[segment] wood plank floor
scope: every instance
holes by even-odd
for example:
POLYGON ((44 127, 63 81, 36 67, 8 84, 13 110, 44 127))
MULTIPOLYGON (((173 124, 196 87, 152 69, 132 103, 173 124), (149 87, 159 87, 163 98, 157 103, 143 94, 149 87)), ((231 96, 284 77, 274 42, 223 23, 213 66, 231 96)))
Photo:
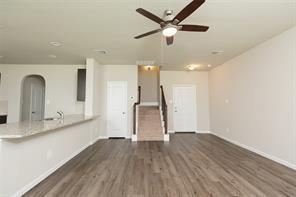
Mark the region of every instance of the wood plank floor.
POLYGON ((61 168, 26 194, 24 196, 65 196, 102 197, 106 196, 115 197, 128 196, 162 197, 167 196, 172 197, 177 196, 184 197, 199 196, 203 197, 210 196, 224 197, 233 196, 265 196, 269 197, 296 196, 296 172, 292 170, 209 134, 176 134, 171 136, 171 142, 167 144, 163 142, 143 142, 133 143, 129 140, 101 140, 84 151, 61 168))

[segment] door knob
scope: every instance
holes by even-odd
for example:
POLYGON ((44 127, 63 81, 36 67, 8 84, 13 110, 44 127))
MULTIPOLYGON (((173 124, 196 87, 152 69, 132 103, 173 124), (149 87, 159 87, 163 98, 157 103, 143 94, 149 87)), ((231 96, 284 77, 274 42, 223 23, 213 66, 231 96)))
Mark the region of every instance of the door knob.
POLYGON ((123 112, 121 113, 124 115, 127 113, 123 112))

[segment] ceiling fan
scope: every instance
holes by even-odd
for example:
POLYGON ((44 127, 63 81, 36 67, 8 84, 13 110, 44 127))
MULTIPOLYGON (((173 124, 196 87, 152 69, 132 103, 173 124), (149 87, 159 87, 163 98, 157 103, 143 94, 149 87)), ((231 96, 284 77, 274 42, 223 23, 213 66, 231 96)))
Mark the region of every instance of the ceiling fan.
POLYGON ((159 24, 161 28, 143 34, 135 37, 135 39, 137 39, 157 33, 162 31, 162 33, 166 38, 167 45, 169 45, 173 44, 174 39, 174 35, 179 31, 201 32, 206 32, 209 28, 208 26, 180 24, 180 22, 181 22, 185 19, 197 9, 206 1, 204 0, 194 0, 189 4, 180 12, 175 16, 173 15, 173 11, 171 10, 166 10, 164 14, 164 18, 163 19, 147 11, 142 8, 138 8, 136 11, 142 15, 159 24))

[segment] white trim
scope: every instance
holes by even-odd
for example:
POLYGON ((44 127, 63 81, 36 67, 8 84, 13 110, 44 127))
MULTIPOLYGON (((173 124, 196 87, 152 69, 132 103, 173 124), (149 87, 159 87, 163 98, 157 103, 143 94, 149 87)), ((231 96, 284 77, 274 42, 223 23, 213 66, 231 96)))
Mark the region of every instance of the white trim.
POLYGON ((266 158, 283 165, 290 168, 294 170, 296 170, 296 165, 288 162, 275 156, 265 153, 264 152, 252 147, 248 146, 236 141, 230 139, 221 135, 216 133, 210 132, 212 134, 218 137, 231 143, 241 147, 255 153, 260 155, 266 158))
POLYGON ((169 140, 170 142, 170 135, 169 134, 165 134, 164 137, 164 141, 168 142, 169 140))
MULTIPOLYGON (((136 132, 135 130, 136 134, 138 134, 139 128, 139 107, 137 104, 136 109, 136 132)), ((133 133, 133 132, 132 131, 132 133, 133 133)))
POLYGON ((169 131, 167 132, 172 134, 176 132, 172 130, 167 130, 169 131))
POLYGON ((140 106, 159 106, 159 103, 157 102, 142 102, 141 101, 140 106))
POLYGON ((109 139, 108 136, 99 136, 98 139, 99 140, 105 139, 109 139))
POLYGON ((210 133, 210 131, 202 130, 197 130, 196 133, 201 134, 206 134, 210 133))
POLYGON ((38 184, 61 167, 66 163, 69 161, 81 152, 87 148, 91 144, 88 144, 86 145, 74 152, 67 158, 61 161, 53 167, 32 181, 28 184, 23 187, 18 191, 11 196, 13 197, 18 197, 23 195, 38 184))
POLYGON ((138 141, 137 140, 137 135, 132 135, 131 141, 132 140, 134 142, 138 141))

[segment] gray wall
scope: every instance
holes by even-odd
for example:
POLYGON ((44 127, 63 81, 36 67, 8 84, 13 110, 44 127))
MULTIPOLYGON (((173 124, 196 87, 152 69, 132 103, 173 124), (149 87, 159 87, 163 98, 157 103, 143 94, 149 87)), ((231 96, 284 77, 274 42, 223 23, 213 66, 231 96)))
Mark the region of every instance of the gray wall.
POLYGON ((223 137, 250 148, 273 159, 286 164, 296 169, 296 65, 296 28, 293 28, 288 31, 258 46, 214 69, 210 73, 210 105, 211 111, 210 113, 211 131, 223 137))

